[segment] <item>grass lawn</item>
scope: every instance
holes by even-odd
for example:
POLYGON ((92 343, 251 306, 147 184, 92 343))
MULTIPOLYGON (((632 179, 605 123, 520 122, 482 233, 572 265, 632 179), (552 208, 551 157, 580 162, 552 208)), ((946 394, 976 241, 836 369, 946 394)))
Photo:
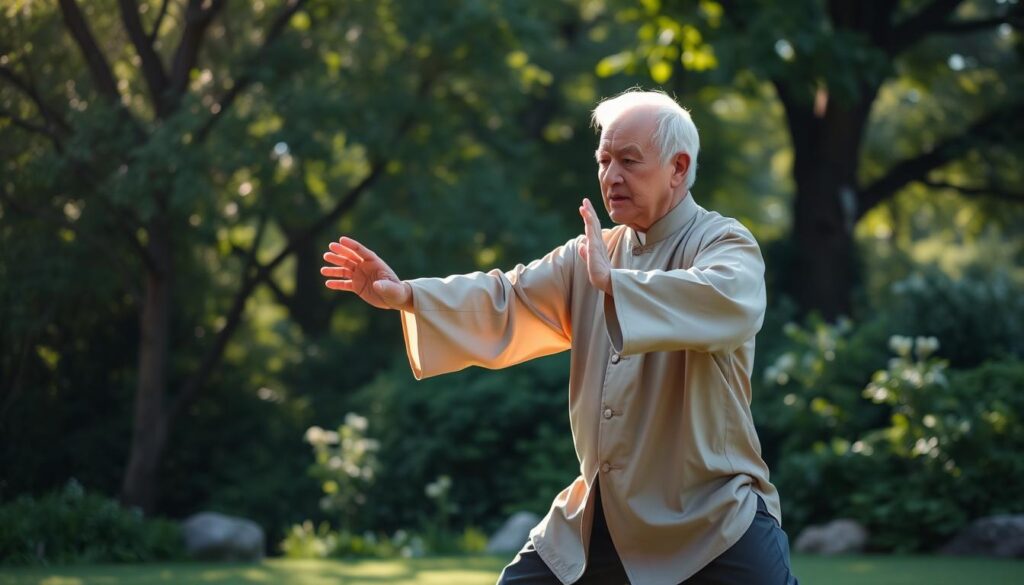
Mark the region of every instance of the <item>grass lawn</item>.
MULTIPOLYGON (((311 561, 271 559, 256 565, 222 564, 177 564, 81 566, 62 568, 0 569, 0 585, 240 585, 244 584, 291 585, 492 585, 508 557, 462 557, 383 561, 311 561)), ((1024 585, 1024 562, 930 557, 867 556, 826 558, 797 555, 794 559, 795 572, 803 585, 919 585, 1024 585)))

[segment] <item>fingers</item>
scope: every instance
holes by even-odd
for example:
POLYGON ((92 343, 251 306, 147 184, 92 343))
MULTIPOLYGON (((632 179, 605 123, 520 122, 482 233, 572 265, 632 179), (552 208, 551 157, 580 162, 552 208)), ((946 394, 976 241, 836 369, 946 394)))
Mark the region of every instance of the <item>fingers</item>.
POLYGON ((597 250, 601 253, 606 256, 607 252, 599 219, 593 206, 589 199, 584 198, 580 207, 580 214, 584 221, 585 233, 587 237, 587 245, 595 247, 589 251, 597 250))
MULTIPOLYGON (((372 260, 377 259, 377 255, 371 250, 352 238, 343 236, 338 240, 341 247, 352 252, 358 257, 353 260, 363 259, 364 260, 372 260)), ((332 242, 332 251, 334 245, 332 242)))
POLYGON ((323 259, 327 262, 334 265, 353 269, 357 266, 357 262, 350 259, 331 252, 328 252, 323 254, 323 259))
POLYGON ((346 279, 351 279, 353 273, 351 268, 345 267, 325 267, 320 270, 322 276, 333 278, 346 279))
POLYGON ((349 260, 357 263, 363 261, 364 257, 360 256, 354 249, 344 246, 338 242, 331 242, 328 247, 330 251, 339 256, 349 259, 349 260))
POLYGON ((594 209, 589 199, 584 198, 579 209, 584 222, 584 226, 588 236, 601 234, 601 229, 600 222, 594 209))
POLYGON ((330 289, 343 291, 354 292, 354 286, 351 280, 328 280, 325 282, 325 286, 330 289))

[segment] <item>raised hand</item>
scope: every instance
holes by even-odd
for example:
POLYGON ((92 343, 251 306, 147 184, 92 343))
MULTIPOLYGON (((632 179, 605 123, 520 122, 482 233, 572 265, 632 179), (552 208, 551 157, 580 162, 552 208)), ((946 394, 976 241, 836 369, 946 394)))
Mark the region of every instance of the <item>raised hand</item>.
POLYGON ((350 237, 343 237, 329 245, 329 251, 323 255, 324 260, 334 266, 325 266, 321 268, 321 274, 330 279, 325 282, 326 287, 335 290, 354 292, 364 301, 375 307, 389 309, 413 310, 412 286, 401 281, 393 270, 371 250, 350 237))
POLYGON ((596 212, 589 199, 584 198, 579 210, 583 219, 586 237, 579 251, 581 258, 586 262, 589 280, 593 286, 609 295, 612 295, 611 276, 611 265, 607 248, 603 238, 601 226, 596 212))

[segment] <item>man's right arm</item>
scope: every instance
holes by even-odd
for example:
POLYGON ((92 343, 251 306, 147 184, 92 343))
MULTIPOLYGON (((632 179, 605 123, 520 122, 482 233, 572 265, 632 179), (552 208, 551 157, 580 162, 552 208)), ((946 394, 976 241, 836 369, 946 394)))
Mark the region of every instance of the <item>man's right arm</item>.
POLYGON ((344 237, 331 245, 323 259, 331 265, 321 269, 328 288, 351 292, 375 307, 400 310, 410 364, 415 376, 421 378, 459 370, 474 365, 496 369, 568 349, 571 342, 570 295, 573 269, 579 241, 573 240, 528 265, 519 265, 507 272, 496 270, 453 276, 402 281, 388 265, 370 249, 350 238, 344 237))
POLYGON ((404 334, 410 365, 417 379, 460 370, 470 366, 498 369, 569 349, 572 335, 570 298, 573 264, 576 260, 577 240, 572 240, 539 259, 506 272, 497 270, 438 278, 411 280, 414 309, 401 314, 404 334))

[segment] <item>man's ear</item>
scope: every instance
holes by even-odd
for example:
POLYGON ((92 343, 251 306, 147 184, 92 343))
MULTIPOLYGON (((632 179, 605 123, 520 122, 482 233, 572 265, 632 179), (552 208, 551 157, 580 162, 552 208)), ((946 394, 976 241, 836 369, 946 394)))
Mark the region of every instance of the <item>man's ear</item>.
POLYGON ((673 188, 677 187, 685 183, 686 177, 690 164, 690 156, 684 152, 677 152, 670 162, 673 167, 673 173, 671 177, 670 184, 673 188))

